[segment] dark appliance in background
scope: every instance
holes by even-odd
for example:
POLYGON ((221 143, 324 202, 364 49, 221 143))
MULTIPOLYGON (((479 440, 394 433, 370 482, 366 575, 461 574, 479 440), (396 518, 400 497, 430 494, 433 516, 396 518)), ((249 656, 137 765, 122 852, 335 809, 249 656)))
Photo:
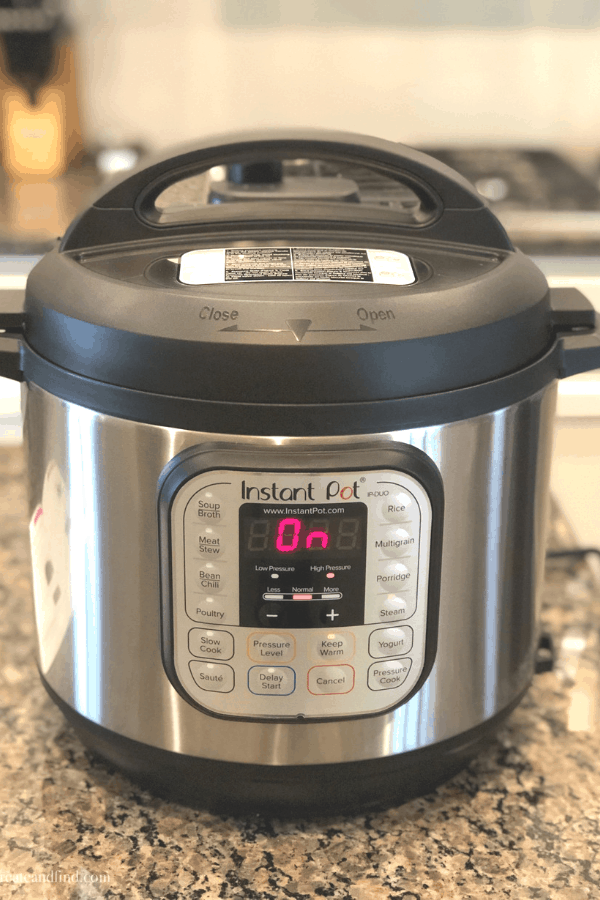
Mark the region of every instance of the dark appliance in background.
MULTIPOLYGON (((581 165, 573 154, 545 149, 521 149, 514 147, 428 147, 423 150, 462 174, 488 202, 507 230, 515 244, 530 255, 565 257, 600 256, 600 157, 595 164, 581 165)), ((565 262, 565 273, 570 265, 565 262)))

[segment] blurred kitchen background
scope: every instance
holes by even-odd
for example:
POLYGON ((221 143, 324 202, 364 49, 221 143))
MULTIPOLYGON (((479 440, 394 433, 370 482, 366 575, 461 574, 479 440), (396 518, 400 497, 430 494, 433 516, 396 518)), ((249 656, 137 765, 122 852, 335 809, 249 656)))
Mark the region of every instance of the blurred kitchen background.
MULTIPOLYGON (((25 0, 0 0, 0 132, 1 136, 0 235, 0 303, 11 309, 34 261, 61 235, 70 219, 105 179, 136 164, 142 155, 211 134, 261 126, 329 127, 375 135, 427 149, 466 175, 494 207, 517 245, 534 257, 554 286, 579 286, 600 310, 600 0, 368 0, 25 0)), ((582 544, 600 546, 600 371, 561 382, 552 488, 582 544)), ((20 441, 19 394, 15 383, 0 379, 0 442, 20 441)))

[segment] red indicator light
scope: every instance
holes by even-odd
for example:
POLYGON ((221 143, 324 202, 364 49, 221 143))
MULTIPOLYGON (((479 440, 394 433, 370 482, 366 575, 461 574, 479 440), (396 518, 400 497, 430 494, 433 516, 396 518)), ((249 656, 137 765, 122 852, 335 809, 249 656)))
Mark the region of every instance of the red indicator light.
POLYGON ((326 574, 326 577, 331 579, 335 577, 333 572, 330 572, 326 574))

